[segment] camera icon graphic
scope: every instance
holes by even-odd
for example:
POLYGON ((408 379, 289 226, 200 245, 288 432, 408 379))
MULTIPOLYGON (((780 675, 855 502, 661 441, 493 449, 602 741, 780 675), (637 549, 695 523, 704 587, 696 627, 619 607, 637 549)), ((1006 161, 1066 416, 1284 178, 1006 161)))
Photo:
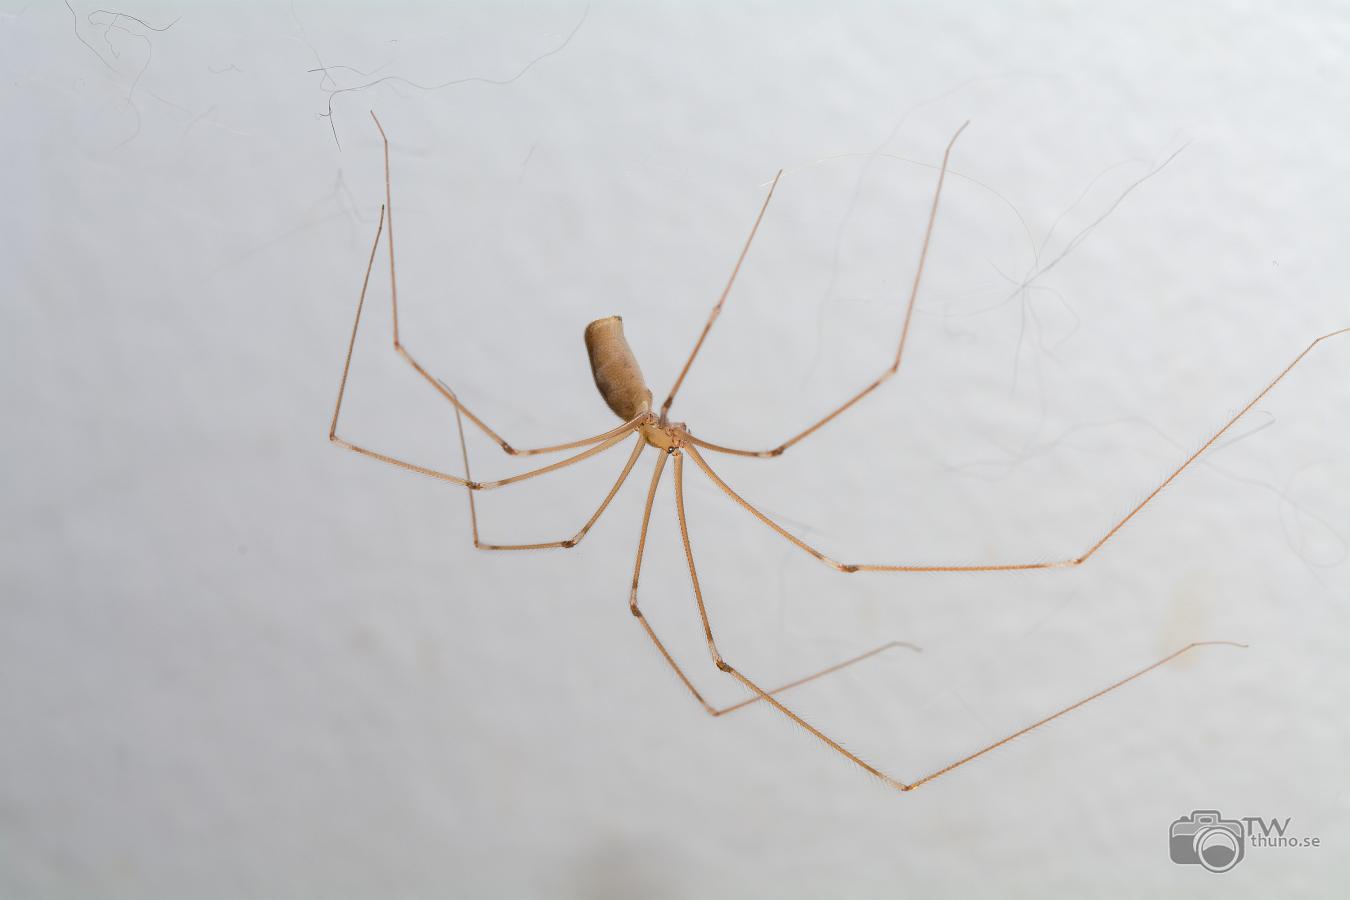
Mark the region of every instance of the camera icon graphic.
POLYGON ((1179 818, 1170 825, 1170 859, 1176 864, 1198 864, 1212 872, 1221 873, 1232 869, 1244 857, 1243 825, 1237 820, 1224 820, 1217 810, 1195 810, 1190 815, 1179 818))

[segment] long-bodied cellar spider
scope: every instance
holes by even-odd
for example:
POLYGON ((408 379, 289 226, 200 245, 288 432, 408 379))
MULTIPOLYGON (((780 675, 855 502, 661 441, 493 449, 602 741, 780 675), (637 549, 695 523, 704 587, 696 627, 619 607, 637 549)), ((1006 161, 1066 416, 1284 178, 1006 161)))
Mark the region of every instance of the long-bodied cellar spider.
POLYGON ((406 470, 466 488, 474 547, 491 552, 573 547, 580 543, 607 509, 648 447, 656 451, 640 524, 629 598, 629 611, 691 695, 714 717, 763 701, 854 764, 898 790, 911 791, 1063 715, 1110 692, 1200 646, 1223 644, 1245 646, 1229 641, 1196 641, 1002 738, 922 776, 906 782, 879 770, 804 719, 778 698, 782 693, 895 646, 894 642, 769 690, 728 661, 719 650, 697 571, 685 509, 685 457, 731 502, 800 550, 840 573, 984 573, 1068 568, 1083 565, 1271 391, 1314 347, 1335 336, 1350 333, 1350 327, 1324 334, 1303 348, 1269 383, 1137 503, 1075 557, 1045 562, 953 565, 900 562, 842 562, 811 545, 736 492, 705 458, 704 452, 756 458, 777 457, 837 419, 896 375, 903 361, 951 152, 965 125, 952 136, 943 153, 894 356, 875 379, 798 432, 765 450, 731 448, 695 435, 685 423, 671 421, 669 414, 677 395, 726 302, 783 173, 774 178, 723 289, 665 399, 657 410, 618 316, 599 319, 585 327, 584 339, 597 389, 622 424, 600 434, 547 446, 523 449, 515 447, 463 403, 446 383, 430 373, 406 348, 400 339, 390 179, 390 143, 377 117, 371 114, 383 142, 386 193, 362 283, 329 431, 330 440, 341 447, 406 470), (338 435, 339 418, 366 295, 380 241, 387 231, 393 347, 401 358, 453 407, 464 468, 463 476, 431 468, 352 443, 338 435), (657 634, 639 606, 638 587, 654 501, 667 465, 673 469, 674 501, 682 547, 705 643, 716 669, 734 678, 751 693, 745 700, 719 709, 705 700, 657 634), (634 444, 615 481, 592 514, 572 536, 555 541, 523 544, 489 544, 479 539, 475 494, 539 477, 605 452, 630 438, 634 444), (464 434, 465 418, 511 456, 529 456, 577 451, 561 460, 493 481, 473 481, 464 434))

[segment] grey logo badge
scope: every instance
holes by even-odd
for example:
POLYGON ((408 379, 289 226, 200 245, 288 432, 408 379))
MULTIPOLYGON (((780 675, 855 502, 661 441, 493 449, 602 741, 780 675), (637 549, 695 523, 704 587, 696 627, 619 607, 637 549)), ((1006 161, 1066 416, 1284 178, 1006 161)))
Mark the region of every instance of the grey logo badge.
POLYGON ((1244 829, 1241 821, 1224 819, 1217 810, 1195 810, 1188 816, 1182 816, 1170 825, 1170 859, 1176 864, 1197 864, 1212 872, 1219 873, 1228 871, 1244 858, 1244 829))

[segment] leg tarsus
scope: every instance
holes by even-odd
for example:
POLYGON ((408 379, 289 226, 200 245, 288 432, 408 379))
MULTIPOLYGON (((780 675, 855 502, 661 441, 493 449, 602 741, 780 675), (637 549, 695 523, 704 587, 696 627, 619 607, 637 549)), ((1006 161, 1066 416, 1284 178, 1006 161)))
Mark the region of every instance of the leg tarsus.
MULTIPOLYGON (((836 672, 889 650, 903 647, 916 652, 922 652, 922 647, 903 641, 890 641, 866 652, 834 664, 809 675, 767 691, 770 696, 775 696, 791 689, 836 672)), ((761 700, 760 696, 754 695, 739 702, 713 711, 712 715, 721 716, 742 709, 761 700)), ((719 666, 722 671, 729 671, 729 668, 723 669, 719 666)))
POLYGON ((1248 644, 1223 640, 1193 642, 1142 669, 1117 681, 1098 691, 956 761, 912 782, 908 789, 912 789, 931 781, 991 751, 1105 695, 1197 647, 1223 645, 1246 649, 1248 644))

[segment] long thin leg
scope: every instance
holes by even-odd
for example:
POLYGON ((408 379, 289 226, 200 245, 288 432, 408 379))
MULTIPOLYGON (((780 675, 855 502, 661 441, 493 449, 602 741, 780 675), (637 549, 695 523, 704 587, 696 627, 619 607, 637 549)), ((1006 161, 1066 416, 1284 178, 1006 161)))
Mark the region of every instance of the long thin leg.
MULTIPOLYGON (((908 642, 900 641, 890 641, 865 652, 834 664, 816 672, 764 692, 772 697, 793 688, 810 682, 892 649, 905 648, 915 652, 920 652, 921 648, 908 642)), ((755 703, 763 698, 759 695, 752 695, 746 699, 715 711, 714 716, 730 713, 755 703)))
POLYGON ((679 374, 661 408, 661 419, 664 421, 676 395, 720 312, 732 288, 766 211, 782 172, 781 168, 775 176, 750 232, 739 255, 728 280, 718 300, 712 309, 691 353, 679 374))
POLYGON ((581 452, 554 463, 508 477, 488 482, 469 482, 469 487, 474 490, 485 490, 498 488, 542 475, 568 466, 604 452, 622 441, 636 429, 636 425, 629 425, 614 436, 581 452))
POLYGON ((638 603, 638 586, 650 519, 657 488, 669 454, 665 452, 660 452, 651 478, 641 522, 630 592, 630 612, 636 618, 665 660, 692 695, 704 708, 709 714, 715 714, 715 710, 703 697, 668 651, 653 629, 640 609, 638 603))
MULTIPOLYGON (((722 708, 717 708, 708 703, 695 687, 659 638, 640 609, 638 603, 638 585, 652 508, 656 492, 668 454, 662 451, 653 473, 643 513, 630 593, 630 611, 637 619, 664 659, 684 685, 709 715, 716 717, 738 710, 759 701, 763 697, 756 695, 722 708)), ((773 695, 801 685, 837 671, 893 648, 904 647, 917 651, 919 648, 905 642, 893 641, 764 693, 773 695)))
MULTIPOLYGON (((948 169, 949 157, 956 141, 970 122, 965 122, 954 134, 945 149, 916 268, 906 308, 896 353, 892 363, 875 379, 836 408, 803 430, 772 449, 759 451, 730 448, 689 436, 690 442, 710 450, 737 455, 766 458, 779 456, 789 448, 824 426, 875 390, 895 374, 900 367, 933 232, 943 186, 948 169)), ((714 318, 720 307, 714 309, 714 318)))
POLYGON ((354 444, 338 436, 337 428, 354 349, 376 251, 384 225, 386 210, 382 207, 375 237, 363 279, 332 418, 330 423, 329 440, 346 449, 409 471, 476 490, 492 489, 554 471, 609 449, 637 427, 635 422, 631 422, 616 432, 613 437, 582 452, 555 463, 492 482, 480 483, 438 470, 422 466, 354 444))
MULTIPOLYGON (((646 445, 645 439, 639 436, 631 453, 617 479, 594 513, 572 537, 557 541, 526 544, 492 544, 482 543, 479 538, 474 490, 466 490, 470 509, 473 544, 477 549, 495 551, 518 550, 531 550, 553 548, 570 549, 581 542, 608 507, 628 477, 646 445)), ((464 437, 462 417, 456 407, 456 417, 466 477, 471 479, 467 448, 464 437)))
POLYGON ((683 495, 682 460, 680 451, 676 449, 674 471, 676 503, 681 538, 691 579, 693 591, 709 651, 717 669, 733 676, 762 700, 767 702, 832 749, 886 784, 900 791, 908 791, 937 778, 1001 746, 1146 674, 1196 647, 1214 645, 1247 646, 1236 642, 1222 641, 1194 642, 1140 670, 999 740, 911 782, 904 782, 887 774, 848 750, 797 714, 725 660, 717 647, 703 598, 689 538, 683 495))
POLYGON ((1350 333, 1350 327, 1323 335, 1312 342, 1249 402, 1220 428, 1197 450, 1188 457, 1142 500, 1112 526, 1083 553, 1075 557, 1047 562, 975 565, 857 564, 844 564, 826 555, 791 533, 740 496, 718 476, 694 446, 685 445, 689 455, 717 486, 735 502, 789 541, 820 561, 841 572, 878 571, 901 572, 991 572, 1059 568, 1079 566, 1091 557, 1202 454, 1219 440, 1230 428, 1259 402, 1314 348, 1323 341, 1336 336, 1350 333))
POLYGON ((412 368, 460 412, 481 430, 509 455, 532 455, 562 451, 597 443, 619 433, 616 429, 583 439, 538 448, 516 449, 462 403, 452 391, 423 367, 406 348, 400 338, 398 310, 398 296, 395 263, 393 217, 390 170, 390 144, 381 124, 372 110, 371 115, 380 133, 383 144, 386 196, 389 237, 388 243, 394 349, 412 368))
POLYGON ((382 205, 376 233, 359 295, 355 318, 344 363, 334 410, 330 425, 329 440, 340 446, 358 453, 408 470, 452 483, 466 486, 471 482, 457 476, 418 465, 371 450, 349 442, 337 435, 337 427, 355 343, 375 255, 383 229, 386 210, 382 205))

